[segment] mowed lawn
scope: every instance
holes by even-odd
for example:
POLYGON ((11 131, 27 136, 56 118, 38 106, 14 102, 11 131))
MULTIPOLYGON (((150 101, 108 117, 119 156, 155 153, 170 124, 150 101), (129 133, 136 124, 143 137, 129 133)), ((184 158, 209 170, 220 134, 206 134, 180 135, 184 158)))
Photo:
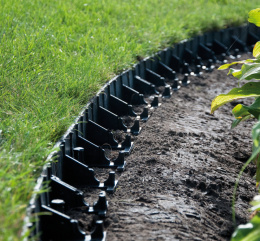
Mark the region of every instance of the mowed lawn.
POLYGON ((253 0, 211 0, 205 1, 175 0, 28 0, 1 0, 0 5, 0 155, 0 240, 22 240, 21 233, 25 211, 33 191, 35 183, 47 156, 51 151, 55 143, 59 139, 88 101, 105 82, 125 69, 130 68, 137 60, 137 56, 145 57, 179 41, 209 30, 213 30, 246 23, 247 13, 252 9, 259 7, 259 1, 253 0))

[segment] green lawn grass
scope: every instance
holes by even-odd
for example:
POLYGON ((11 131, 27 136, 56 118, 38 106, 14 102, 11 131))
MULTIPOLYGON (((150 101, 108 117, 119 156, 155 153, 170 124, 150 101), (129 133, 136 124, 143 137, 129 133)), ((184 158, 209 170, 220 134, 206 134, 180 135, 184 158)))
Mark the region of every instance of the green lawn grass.
POLYGON ((230 0, 199 0, 195 1, 187 0, 58 0, 2 0, 0 7, 0 146, 0 240, 21 240, 21 230, 26 207, 32 194, 36 179, 39 174, 47 156, 56 142, 70 125, 89 99, 105 82, 121 71, 130 67, 136 62, 136 56, 147 56, 176 42, 208 30, 214 30, 246 22, 248 11, 258 6, 258 1, 254 0, 240 1, 230 0))

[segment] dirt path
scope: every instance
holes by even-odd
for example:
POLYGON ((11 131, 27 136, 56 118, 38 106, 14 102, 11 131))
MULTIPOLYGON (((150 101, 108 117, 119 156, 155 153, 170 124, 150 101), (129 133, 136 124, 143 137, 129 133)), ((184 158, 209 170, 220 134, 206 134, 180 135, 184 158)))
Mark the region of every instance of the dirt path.
MULTIPOLYGON (((116 193, 108 195, 109 207, 108 216, 105 221, 108 241, 125 240, 229 240, 233 230, 231 218, 231 202, 234 183, 240 169, 251 153, 251 127, 253 122, 243 122, 239 129, 230 130, 231 121, 233 118, 230 112, 233 105, 229 104, 217 110, 214 116, 210 115, 210 105, 213 98, 218 94, 226 92, 237 85, 235 81, 226 76, 226 72, 215 70, 211 73, 206 73, 201 77, 190 77, 191 85, 182 88, 169 99, 164 100, 162 106, 153 112, 148 122, 142 125, 142 131, 134 143, 135 147, 131 155, 126 158, 127 164, 126 170, 118 176, 119 184, 116 193)), ((248 209, 250 200, 256 193, 253 178, 254 172, 254 166, 250 166, 246 171, 239 186, 236 207, 237 223, 245 223, 249 216, 248 209)), ((82 226, 85 221, 81 218, 82 226)))

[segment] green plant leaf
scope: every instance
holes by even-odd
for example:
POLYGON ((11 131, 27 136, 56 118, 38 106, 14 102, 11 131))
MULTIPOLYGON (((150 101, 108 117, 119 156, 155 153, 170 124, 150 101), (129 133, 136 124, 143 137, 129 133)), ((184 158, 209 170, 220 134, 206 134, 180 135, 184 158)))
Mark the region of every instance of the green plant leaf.
POLYGON ((254 159, 259 152, 259 151, 257 152, 258 149, 260 149, 260 142, 259 144, 260 138, 260 121, 259 121, 253 126, 252 130, 253 146, 253 152, 250 158, 251 160, 252 156, 256 156, 252 159, 254 159))
POLYGON ((219 70, 223 70, 228 68, 233 65, 238 64, 243 64, 247 62, 247 60, 243 60, 243 61, 232 62, 232 63, 222 65, 217 69, 219 70))
POLYGON ((229 73, 227 74, 231 74, 235 77, 241 80, 245 79, 247 80, 256 79, 260 79, 260 64, 258 61, 260 60, 255 60, 252 62, 248 62, 242 65, 241 70, 230 68, 229 73))
POLYGON ((260 97, 256 98, 255 102, 251 105, 247 107, 250 114, 251 113, 255 118, 259 119, 260 115, 260 98, 258 98, 260 97))
POLYGON ((232 113, 235 117, 237 119, 241 119, 246 116, 250 115, 250 112, 249 114, 247 106, 241 105, 243 104, 239 104, 237 105, 233 108, 232 113))
POLYGON ((248 15, 249 15, 248 22, 252 23, 259 27, 260 27, 260 8, 256 8, 258 9, 254 9, 250 11, 248 15))
POLYGON ((251 114, 252 115, 256 118, 259 119, 260 113, 260 98, 258 97, 254 102, 252 105, 248 106, 240 104, 239 104, 233 108, 232 112, 236 119, 240 119, 251 114))
POLYGON ((233 65, 238 64, 253 63, 260 60, 256 59, 246 59, 248 60, 243 60, 230 63, 222 65, 217 69, 219 70, 223 70, 228 68, 233 65))
POLYGON ((230 69, 228 75, 231 74, 235 77, 239 79, 242 74, 242 71, 240 70, 235 69, 231 68, 230 69))
POLYGON ((250 113, 246 107, 247 106, 241 105, 243 104, 239 104, 235 106, 232 111, 233 114, 236 119, 232 121, 231 129, 235 128, 239 123, 248 119, 251 118, 251 114, 250 113))
POLYGON ((239 225, 238 227, 233 234, 232 237, 231 241, 259 241, 260 239, 260 215, 258 214, 252 218, 250 222, 244 225, 239 225))
POLYGON ((245 79, 247 80, 256 79, 260 79, 260 63, 247 63, 242 66, 241 71, 242 72, 241 76, 237 77, 241 80, 245 79))
POLYGON ((258 41, 255 45, 253 51, 253 56, 257 58, 258 57, 260 56, 260 41, 258 41))
POLYGON ((231 90, 228 94, 222 94, 214 98, 211 104, 211 113, 212 113, 221 106, 229 102, 239 99, 250 97, 259 97, 260 95, 260 83, 258 82, 250 82, 248 83, 247 83, 240 88, 235 88, 231 90))
POLYGON ((256 186, 258 186, 260 181, 260 156, 258 153, 256 160, 256 186))

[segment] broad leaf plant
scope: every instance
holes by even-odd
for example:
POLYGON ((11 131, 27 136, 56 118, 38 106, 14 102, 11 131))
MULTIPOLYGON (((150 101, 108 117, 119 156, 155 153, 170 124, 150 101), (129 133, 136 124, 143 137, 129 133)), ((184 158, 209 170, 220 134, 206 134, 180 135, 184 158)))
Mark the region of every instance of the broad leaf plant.
MULTIPOLYGON (((237 179, 236 184, 234 188, 232 208, 233 210, 233 219, 235 222, 235 201, 237 185, 244 170, 252 161, 256 161, 256 185, 259 186, 260 180, 260 107, 260 83, 256 80, 260 80, 260 41, 255 44, 253 51, 253 56, 254 58, 222 65, 219 69, 223 70, 229 68, 229 73, 240 80, 247 81, 242 87, 232 89, 228 94, 221 94, 212 100, 211 109, 211 113, 212 113, 221 106, 232 101, 245 98, 252 97, 254 98, 254 102, 250 105, 238 104, 233 108, 232 112, 235 118, 232 124, 232 128, 236 127, 241 122, 254 117, 257 121, 252 130, 253 146, 252 153, 249 159, 242 168, 237 179), (234 65, 242 65, 240 69, 230 68, 234 65)), ((238 227, 232 236, 232 241, 260 240, 260 196, 256 196, 251 204, 253 205, 252 211, 254 211, 254 214, 250 222, 244 225, 239 225, 238 227)), ((249 16, 248 21, 260 27, 260 7, 249 12, 249 16)))

